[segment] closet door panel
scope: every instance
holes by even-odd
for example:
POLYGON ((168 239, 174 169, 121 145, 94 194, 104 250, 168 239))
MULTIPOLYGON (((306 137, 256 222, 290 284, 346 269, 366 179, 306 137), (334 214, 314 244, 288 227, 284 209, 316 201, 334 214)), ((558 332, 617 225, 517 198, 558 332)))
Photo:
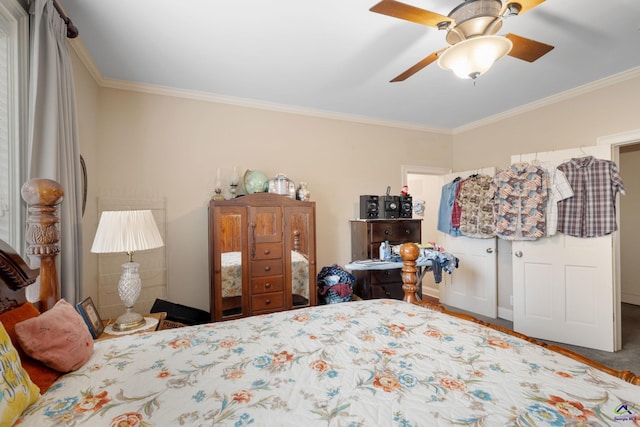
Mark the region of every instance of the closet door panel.
MULTIPOLYGON (((450 235, 442 232, 442 245, 451 253, 460 259, 460 264, 453 275, 443 274, 443 281, 439 286, 439 300, 444 304, 492 318, 497 318, 497 294, 498 290, 497 263, 497 242, 495 238, 481 239, 450 235)), ((465 178, 474 174, 495 175, 495 168, 480 169, 458 172, 443 176, 443 185, 457 177, 465 178)))
MULTIPOLYGON (((616 298, 616 290, 613 271, 613 235, 591 238, 576 238, 559 233, 553 236, 533 241, 514 241, 512 245, 513 289, 513 313, 514 329, 519 332, 542 339, 608 351, 619 349, 620 339, 619 302, 616 298), (548 265, 542 273, 540 265, 548 265)), ((611 148, 607 146, 594 146, 576 149, 512 156, 512 162, 540 160, 558 165, 573 158, 591 155, 600 159, 611 160, 611 148)))

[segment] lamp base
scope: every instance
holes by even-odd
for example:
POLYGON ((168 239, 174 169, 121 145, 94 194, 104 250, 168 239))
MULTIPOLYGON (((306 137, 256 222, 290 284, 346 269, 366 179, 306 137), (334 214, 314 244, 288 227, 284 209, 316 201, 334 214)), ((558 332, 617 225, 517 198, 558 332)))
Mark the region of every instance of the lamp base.
POLYGON ((118 331, 118 332, 134 330, 143 326, 146 324, 145 319, 139 313, 133 312, 128 309, 127 308, 127 312, 118 317, 112 327, 114 331, 118 331))

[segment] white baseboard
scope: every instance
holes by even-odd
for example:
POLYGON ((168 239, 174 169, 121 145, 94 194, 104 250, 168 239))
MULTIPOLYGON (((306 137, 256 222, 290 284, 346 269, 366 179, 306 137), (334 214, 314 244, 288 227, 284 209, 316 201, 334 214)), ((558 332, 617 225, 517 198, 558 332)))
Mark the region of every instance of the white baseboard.
POLYGON ((509 321, 513 321, 513 313, 512 309, 500 307, 498 307, 498 317, 509 321))
POLYGON ((629 293, 624 293, 624 291, 621 295, 621 302, 626 303, 637 305, 640 305, 640 295, 633 294, 629 293))

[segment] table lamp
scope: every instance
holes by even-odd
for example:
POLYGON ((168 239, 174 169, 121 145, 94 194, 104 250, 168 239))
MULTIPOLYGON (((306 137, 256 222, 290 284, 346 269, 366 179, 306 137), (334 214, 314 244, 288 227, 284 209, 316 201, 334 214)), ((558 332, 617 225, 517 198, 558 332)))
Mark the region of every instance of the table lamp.
POLYGON ((135 210, 133 211, 104 211, 101 216, 91 250, 92 253, 109 253, 126 252, 129 258, 128 262, 122 264, 122 274, 118 286, 118 294, 126 308, 126 312, 117 318, 112 327, 114 331, 129 331, 145 325, 145 320, 141 314, 131 311, 141 292, 141 281, 138 271, 139 263, 133 262, 133 252, 157 248, 164 245, 151 211, 147 210, 135 210))

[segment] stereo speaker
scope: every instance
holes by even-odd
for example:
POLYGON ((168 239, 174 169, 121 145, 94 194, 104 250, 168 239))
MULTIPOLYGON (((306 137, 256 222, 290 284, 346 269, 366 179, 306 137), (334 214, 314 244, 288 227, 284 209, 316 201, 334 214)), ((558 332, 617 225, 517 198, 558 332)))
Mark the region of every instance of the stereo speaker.
POLYGON ((399 217, 402 218, 412 218, 412 196, 405 196, 401 195, 399 198, 399 217))
POLYGON ((379 196, 375 195, 360 195, 360 219, 375 219, 379 218, 379 196))
POLYGON ((382 200, 382 217, 386 219, 399 218, 400 213, 400 209, 399 196, 395 196, 385 195, 386 196, 381 196, 382 200))

